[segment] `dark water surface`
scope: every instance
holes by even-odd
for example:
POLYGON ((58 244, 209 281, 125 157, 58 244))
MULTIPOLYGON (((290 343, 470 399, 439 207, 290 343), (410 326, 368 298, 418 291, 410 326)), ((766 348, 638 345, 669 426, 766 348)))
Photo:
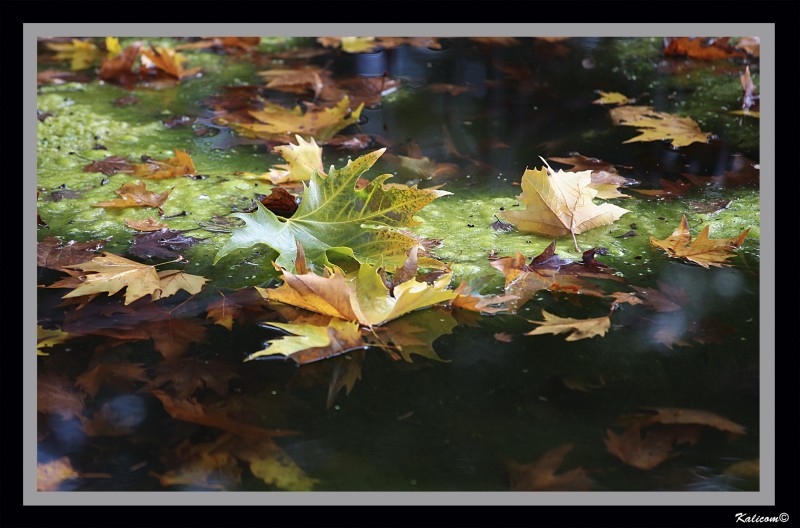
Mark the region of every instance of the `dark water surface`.
MULTIPOLYGON (((583 249, 604 245, 610 252, 597 258, 625 279, 618 291, 646 288, 672 293, 678 309, 624 304, 611 315, 612 328, 605 336, 568 342, 563 335, 526 336, 543 310, 565 317, 586 318, 608 315, 609 299, 541 290, 516 314, 489 315, 434 309, 411 313, 400 321, 419 328, 443 362, 415 354, 409 362, 374 347, 299 367, 285 359, 242 362, 281 333, 260 324, 282 318, 253 296, 239 299, 247 314, 229 330, 207 319, 208 303, 241 287, 275 285, 269 252, 242 253, 211 267, 210 260, 229 235, 200 230, 190 234, 208 239, 189 251, 190 271, 213 279, 199 296, 177 295, 135 310, 122 306, 121 295, 98 297, 79 310, 61 304, 65 289, 38 289, 39 326, 75 334, 39 356, 40 400, 38 449, 40 465, 66 456, 79 477, 62 481, 59 490, 113 490, 507 491, 513 489, 576 489, 602 491, 757 491, 759 474, 738 469, 759 455, 759 288, 758 191, 757 183, 697 187, 681 197, 660 199, 625 190, 632 198, 611 201, 632 211, 612 225, 578 237, 583 249), (685 424, 688 441, 665 449, 673 455, 649 470, 630 466, 607 450, 608 437, 625 432, 623 417, 650 407, 702 411, 747 430, 736 434, 708 417, 685 424), (708 269, 675 259, 648 245, 648 237, 667 238, 686 213, 693 237, 709 222, 712 238, 734 237, 749 226, 752 231, 729 267, 708 269), (567 444, 573 447, 543 475, 579 470, 583 476, 544 485, 517 479, 518 469, 567 444), (693 207, 716 200, 732 203, 722 212, 697 212, 693 207), (53 411, 62 397, 64 412, 53 411)), ((573 151, 619 165, 620 174, 639 182, 629 189, 661 189, 684 173, 717 177, 745 158, 759 163, 758 119, 728 114, 739 107, 744 64, 757 76, 758 59, 697 60, 662 56, 660 39, 575 38, 555 43, 523 38, 514 46, 487 45, 462 39, 442 39, 443 50, 404 46, 375 53, 351 54, 333 50, 310 60, 342 76, 355 74, 401 80, 398 90, 363 111, 360 123, 342 132, 368 134, 372 144, 356 152, 324 150, 327 165, 386 146, 388 154, 406 155, 412 141, 429 159, 457 166, 456 173, 427 179, 407 171, 390 157, 367 176, 393 172, 398 183, 443 184, 450 193, 421 212, 420 234, 443 241, 435 256, 452 263, 457 280, 488 276, 484 293, 499 294, 504 278, 489 265, 489 254, 537 256, 552 241, 542 236, 495 232, 489 225, 500 208, 514 204, 524 168, 542 167, 540 157, 568 157, 573 151), (693 117, 714 139, 675 149, 665 141, 622 143, 637 134, 629 127, 611 125, 606 107, 594 103, 598 90, 623 93, 660 111, 693 117), (458 93, 433 90, 439 83, 467 89, 458 93)), ((141 105, 115 108, 106 103, 129 92, 109 84, 82 90, 51 86, 42 93, 59 93, 108 117, 136 125, 157 121, 165 110, 211 124, 206 98, 223 93, 226 85, 260 83, 254 72, 275 67, 264 50, 252 66, 247 55, 208 62, 205 76, 162 90, 134 88, 141 105)), ((229 129, 215 129, 212 138, 194 134, 195 127, 162 130, 134 146, 107 152, 130 154, 147 142, 162 149, 188 148, 210 180, 197 182, 211 195, 213 178, 232 178, 235 171, 261 172, 281 160, 262 144, 237 144, 229 129)), ((57 201, 42 202, 39 240, 50 234, 81 242, 115 235, 104 249, 126 256, 131 232, 94 221, 70 223, 57 201)), ((66 178, 85 178, 88 193, 101 192, 101 174, 82 174, 83 159, 59 168, 47 156, 40 163, 39 185, 49 197, 66 178)), ((248 181, 237 200, 211 198, 223 213, 248 205, 258 189, 248 181)), ((578 259, 569 236, 558 240, 559 255, 578 259)), ((65 275, 39 267, 39 284, 51 284, 65 275)), ((199 219, 177 218, 176 228, 196 227, 199 219)), ((656 424, 648 430, 657 436, 676 424, 656 424)), ((293 101, 295 96, 264 91, 264 97, 293 101)), ((186 52, 190 60, 211 52, 186 52)), ((40 137, 39 157, 49 149, 40 137)), ((115 184, 130 177, 113 175, 115 184)))

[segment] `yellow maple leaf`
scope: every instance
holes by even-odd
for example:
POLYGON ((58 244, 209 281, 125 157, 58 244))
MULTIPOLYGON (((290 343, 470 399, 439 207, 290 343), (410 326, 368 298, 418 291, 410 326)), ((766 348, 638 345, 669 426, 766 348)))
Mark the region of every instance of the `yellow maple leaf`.
POLYGON ((663 240, 659 240, 651 236, 650 241, 653 246, 663 249, 670 257, 683 258, 707 268, 711 266, 722 267, 731 266, 725 261, 734 256, 733 250, 741 246, 749 232, 749 228, 736 237, 717 239, 708 239, 710 225, 706 226, 692 242, 685 214, 679 225, 670 236, 663 240))
POLYGON ((515 225, 520 231, 553 237, 572 234, 576 250, 580 251, 574 236, 591 229, 613 223, 629 210, 605 202, 597 206, 593 201, 599 192, 592 185, 591 170, 576 172, 555 171, 541 158, 547 169, 526 169, 521 182, 522 192, 517 198, 526 205, 526 209, 518 211, 502 211, 499 216, 515 225))
POLYGON ((572 332, 566 337, 566 341, 572 341, 594 337, 598 335, 603 336, 610 328, 610 317, 606 316, 597 318, 583 319, 565 318, 559 317, 542 310, 542 314, 545 320, 540 322, 532 321, 540 326, 532 331, 525 334, 526 335, 557 334, 572 332))
POLYGON ((312 137, 307 143, 301 135, 295 135, 297 145, 291 143, 275 147, 274 150, 280 154, 287 162, 287 164, 276 165, 262 176, 276 185, 283 183, 306 181, 310 180, 314 172, 325 176, 322 159, 322 150, 312 137))
POLYGON ((91 261, 84 263, 64 267, 66 268, 89 272, 81 284, 62 298, 68 298, 105 292, 112 295, 126 287, 125 300, 126 305, 144 296, 154 294, 160 290, 161 286, 160 279, 154 266, 138 263, 110 253, 105 252, 100 256, 94 257, 91 261))
POLYGON ((629 98, 623 94, 618 92, 608 92, 597 90, 597 92, 600 97, 591 103, 593 104, 608 105, 612 104, 619 105, 623 105, 636 101, 629 98))
POLYGON ((345 275, 338 267, 324 277, 310 272, 295 275, 281 268, 284 282, 281 286, 271 289, 256 288, 265 298, 348 321, 356 322, 368 327, 378 326, 412 311, 455 299, 459 294, 446 289, 451 279, 451 274, 445 274, 432 284, 418 281, 414 278, 395 285, 391 294, 378 273, 377 268, 363 262, 356 273, 345 275))
POLYGON ((290 357, 298 363, 303 364, 339 355, 364 346, 359 325, 354 322, 333 318, 326 327, 310 324, 295 324, 269 323, 268 327, 276 327, 295 335, 269 340, 267 348, 249 355, 245 360, 251 360, 263 356, 280 354, 290 357))
POLYGON ((702 131, 697 123, 690 118, 656 111, 652 107, 642 106, 620 106, 609 110, 613 125, 631 126, 636 128, 640 135, 625 141, 623 143, 670 140, 673 147, 681 147, 697 142, 708 143, 710 134, 702 131))
POLYGON ((75 39, 68 43, 52 42, 46 43, 46 47, 51 50, 57 52, 53 59, 56 60, 70 60, 70 69, 73 71, 83 70, 89 68, 102 54, 92 42, 75 39))
POLYGON ((193 295, 199 293, 204 285, 209 280, 202 276, 189 274, 179 270, 166 270, 164 271, 159 271, 158 275, 160 283, 160 291, 153 294, 152 299, 154 300, 167 297, 173 295, 179 291, 184 290, 193 295))
POLYGON ((230 123, 231 127, 239 133, 247 137, 277 140, 288 138, 291 134, 317 138, 322 141, 330 139, 338 132, 347 126, 357 122, 364 104, 360 104, 355 110, 351 111, 349 98, 345 96, 335 107, 313 107, 303 111, 299 106, 289 109, 273 103, 265 103, 263 110, 250 110, 250 114, 259 123, 230 123))

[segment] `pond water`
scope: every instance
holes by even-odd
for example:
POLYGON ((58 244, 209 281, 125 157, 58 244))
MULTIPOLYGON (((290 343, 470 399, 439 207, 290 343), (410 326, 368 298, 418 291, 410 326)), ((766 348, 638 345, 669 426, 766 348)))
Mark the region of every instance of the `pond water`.
MULTIPOLYGON (((49 235, 65 243, 104 240, 101 251, 207 278, 201 292, 124 303, 124 294, 64 298, 70 287, 51 287, 70 277, 62 270, 38 267, 38 293, 39 358, 38 456, 41 488, 76 491, 210 490, 427 491, 587 490, 596 491, 758 491, 759 419, 759 132, 757 115, 739 115, 745 66, 758 86, 758 57, 741 50, 713 60, 665 54, 662 38, 596 38, 495 40, 455 39, 385 44, 383 49, 354 53, 310 39, 262 39, 256 47, 185 48, 186 66, 203 72, 175 79, 97 80, 104 39, 89 39, 101 51, 79 79, 39 82, 37 170, 40 251, 49 235), (238 135, 230 123, 267 102, 292 105, 314 100, 313 84, 295 79, 293 89, 266 89, 264 70, 312 68, 345 94, 366 101, 357 122, 338 130, 331 139, 355 138, 348 144, 320 139, 325 170, 383 147, 387 150, 363 178, 393 174, 388 182, 449 191, 418 211, 412 232, 431 241, 429 256, 449 265, 454 286, 465 280, 483 295, 503 295, 505 276, 491 263, 519 252, 529 260, 544 252, 554 237, 497 228, 501 213, 525 208, 517 198, 525 169, 572 169, 555 158, 598 157, 605 169, 632 180, 606 201, 628 210, 618 220, 583 233, 556 237, 557 256, 580 263, 583 251, 596 248, 602 276, 581 277, 580 290, 552 287, 535 290, 517 309, 491 314, 441 306, 415 311, 385 326, 409 344, 403 354, 372 346, 303 365, 282 356, 243 361, 284 334, 267 323, 293 321, 300 313, 265 303, 253 286, 268 288, 281 284, 273 250, 261 244, 212 261, 232 235, 231 213, 253 210, 256 196, 268 194, 272 184, 259 175, 285 161, 267 140, 238 135), (114 155, 134 162, 168 158, 185 148, 197 169, 191 176, 146 180, 148 190, 171 193, 161 207, 107 208, 92 205, 119 197, 113 191, 138 179, 127 172, 84 170, 87 165, 114 155), (711 138, 675 148, 668 139, 626 142, 641 132, 611 122, 611 109, 636 106, 692 119, 711 138), (649 240, 669 238, 685 214, 693 240, 708 225, 711 240, 747 236, 721 268, 670 257, 649 240), (137 233, 124 222, 151 217, 191 238, 155 256, 132 248, 137 233), (543 320, 543 312, 581 320, 609 316, 610 326, 604 335, 567 341, 568 334, 527 335, 543 320), (601 92, 619 92, 635 102, 596 104, 601 92), (229 328, 213 305, 229 298, 229 328), (613 293, 632 294, 613 305, 613 293)), ((40 43, 39 71, 70 71, 69 55, 59 59, 44 40, 40 43)), ((149 39, 144 46, 182 46, 197 39, 149 39)), ((123 50, 138 39, 120 39, 123 50)))

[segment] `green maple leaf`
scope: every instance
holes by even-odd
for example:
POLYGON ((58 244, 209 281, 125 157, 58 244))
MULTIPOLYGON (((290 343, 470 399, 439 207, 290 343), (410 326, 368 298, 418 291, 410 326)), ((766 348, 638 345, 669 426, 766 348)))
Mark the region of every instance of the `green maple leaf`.
POLYGON ((403 265, 408 249, 420 243, 412 237, 393 228, 408 227, 420 224, 412 216, 434 199, 451 193, 444 191, 401 186, 384 186, 384 182, 392 176, 387 173, 377 177, 361 189, 356 188, 360 175, 367 171, 386 150, 380 149, 348 162, 342 169, 331 169, 327 177, 315 171, 304 189, 300 206, 290 218, 278 217, 257 202, 258 209, 252 213, 237 213, 233 215, 245 221, 245 225, 233 231, 232 236, 216 255, 214 263, 235 250, 249 248, 259 244, 265 244, 280 253, 274 263, 287 270, 293 270, 297 252, 297 242, 301 244, 307 261, 311 267, 330 266, 329 256, 344 255, 362 262, 379 262, 388 267, 403 265))

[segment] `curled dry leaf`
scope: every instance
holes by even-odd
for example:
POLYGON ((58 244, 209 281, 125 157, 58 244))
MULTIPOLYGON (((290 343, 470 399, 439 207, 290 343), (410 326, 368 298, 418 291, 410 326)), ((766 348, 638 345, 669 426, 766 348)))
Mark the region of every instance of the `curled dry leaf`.
POLYGON ((689 233, 688 224, 684 214, 680 223, 671 236, 661 240, 651 236, 650 241, 652 245, 663 250, 671 257, 684 259, 695 263, 707 268, 711 266, 722 267, 731 266, 726 261, 734 256, 733 251, 741 246, 749 232, 749 228, 743 231, 739 236, 731 238, 711 239, 708 236, 710 225, 706 226, 693 241, 689 233))

